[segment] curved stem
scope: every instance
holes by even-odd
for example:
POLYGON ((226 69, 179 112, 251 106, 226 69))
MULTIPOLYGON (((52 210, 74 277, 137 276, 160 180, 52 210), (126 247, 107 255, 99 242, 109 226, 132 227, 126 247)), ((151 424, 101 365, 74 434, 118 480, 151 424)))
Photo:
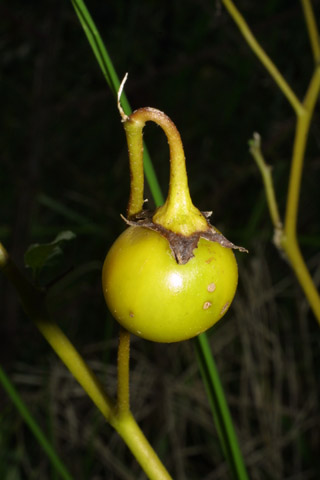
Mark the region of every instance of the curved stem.
POLYGON ((124 123, 128 147, 130 171, 130 193, 127 211, 127 214, 129 218, 140 212, 142 210, 144 201, 144 183, 143 160, 143 142, 142 131, 145 123, 140 124, 136 122, 134 124, 128 121, 124 123))
POLYGON ((199 211, 192 203, 189 191, 184 152, 180 135, 174 124, 167 115, 160 111, 152 108, 146 107, 136 111, 129 117, 125 117, 124 122, 124 127, 126 132, 129 152, 131 179, 131 188, 128 212, 129 216, 137 213, 142 209, 143 199, 143 180, 142 157, 143 154, 142 133, 144 126, 147 121, 152 121, 158 124, 163 130, 167 137, 170 151, 170 177, 168 197, 164 205, 158 209, 153 218, 153 221, 177 233, 181 233, 188 236, 196 231, 208 230, 208 223, 199 211))
POLYGON ((117 362, 118 360, 118 368, 117 379, 118 383, 117 392, 117 412, 120 416, 128 412, 130 407, 130 402, 129 373, 130 347, 130 333, 124 328, 120 327, 118 353, 117 362))
POLYGON ((310 0, 301 0, 303 10, 308 33, 314 59, 315 64, 319 63, 320 59, 320 47, 319 34, 312 5, 310 0))
POLYGON ((138 110, 128 117, 124 124, 125 129, 127 136, 129 150, 131 174, 132 174, 131 181, 133 181, 133 200, 138 199, 137 203, 141 202, 141 195, 143 195, 143 183, 141 183, 141 161, 136 161, 141 159, 142 155, 142 131, 147 121, 152 121, 158 124, 162 128, 168 139, 170 151, 171 168, 170 169, 170 178, 169 195, 186 195, 190 198, 188 187, 187 174, 185 164, 185 156, 180 135, 176 127, 169 117, 162 112, 154 108, 146 107, 138 110), (139 188, 135 187, 139 182, 139 188))
POLYGON ((273 78, 297 114, 301 113, 303 110, 302 104, 271 59, 265 52, 256 39, 244 18, 234 4, 232 0, 222 0, 222 2, 237 25, 243 36, 252 50, 257 56, 269 73, 273 78))

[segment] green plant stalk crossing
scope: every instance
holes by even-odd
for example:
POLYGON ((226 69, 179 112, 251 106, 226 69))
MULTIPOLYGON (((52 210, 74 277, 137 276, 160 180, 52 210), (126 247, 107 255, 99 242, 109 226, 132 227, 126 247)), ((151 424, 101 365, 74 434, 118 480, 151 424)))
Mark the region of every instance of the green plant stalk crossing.
POLYGON ((3 245, 0 242, 0 269, 16 288, 24 311, 35 324, 53 349, 75 378, 83 388, 105 418, 117 431, 127 444, 135 457, 151 480, 173 480, 170 476, 140 429, 130 412, 118 412, 116 403, 106 394, 101 383, 57 324, 51 320, 46 308, 45 297, 22 275, 9 256, 3 245))
MULTIPOLYGON (((101 69, 105 76, 106 80, 115 96, 116 96, 119 89, 120 83, 114 68, 110 57, 104 45, 98 30, 95 25, 91 16, 82 0, 71 0, 82 26, 99 64, 101 69), (110 72, 109 76, 106 71, 110 72)), ((156 205, 158 207, 162 205, 164 201, 162 193, 158 182, 149 156, 145 147, 144 148, 144 167, 148 183, 156 205)), ((207 375, 208 369, 204 369, 203 373, 205 376, 205 382, 212 385, 210 390, 215 390, 215 386, 214 382, 216 377, 207 375)), ((125 95, 123 95, 121 102, 125 112, 128 116, 132 111, 125 95)), ((243 479, 247 478, 247 475, 243 476, 239 470, 238 476, 235 478, 243 479)), ((205 354, 203 353, 203 358, 206 360, 209 353, 205 354)), ((202 343, 198 343, 201 351, 203 347, 202 343)), ((225 404, 226 402, 224 396, 223 397, 225 404)), ((209 356, 212 356, 211 351, 209 356)), ((242 468, 245 472, 245 467, 242 468)), ((243 459, 242 464, 244 465, 243 459)))

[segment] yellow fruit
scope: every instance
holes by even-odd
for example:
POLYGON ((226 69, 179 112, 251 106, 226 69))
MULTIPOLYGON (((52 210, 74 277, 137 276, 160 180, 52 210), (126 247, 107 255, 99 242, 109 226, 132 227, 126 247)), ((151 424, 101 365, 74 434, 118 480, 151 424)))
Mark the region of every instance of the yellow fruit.
POLYGON ((131 226, 124 231, 113 244, 105 259, 102 275, 103 292, 110 312, 122 326, 134 334, 148 340, 160 342, 176 342, 191 338, 211 327, 227 312, 236 291, 238 276, 237 264, 232 250, 212 241, 201 238, 192 258, 182 265, 176 262, 167 239, 155 231, 139 226, 131 226))

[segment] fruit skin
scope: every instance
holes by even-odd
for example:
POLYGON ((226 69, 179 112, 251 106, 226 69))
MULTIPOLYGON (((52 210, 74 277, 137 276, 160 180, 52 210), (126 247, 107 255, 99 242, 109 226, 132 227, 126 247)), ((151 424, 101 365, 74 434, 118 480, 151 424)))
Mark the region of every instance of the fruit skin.
POLYGON ((175 342, 188 339, 206 330, 218 321, 227 312, 236 291, 238 276, 237 264, 232 250, 221 246, 219 243, 200 238, 198 246, 194 251, 194 256, 184 265, 177 264, 173 256, 167 239, 156 232, 144 227, 133 226, 126 229, 113 244, 107 255, 103 266, 102 277, 103 291, 107 305, 112 314, 121 325, 134 334, 148 340, 159 342, 175 342))

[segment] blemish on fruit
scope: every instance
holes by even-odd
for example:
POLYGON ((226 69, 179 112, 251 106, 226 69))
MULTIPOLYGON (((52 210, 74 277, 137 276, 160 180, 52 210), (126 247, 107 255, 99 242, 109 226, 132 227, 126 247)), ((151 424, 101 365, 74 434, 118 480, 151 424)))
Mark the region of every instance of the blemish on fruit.
POLYGON ((214 284, 213 282, 209 284, 207 288, 208 292, 213 292, 216 288, 215 282, 214 284))
POLYGON ((215 257, 211 257, 205 261, 205 263, 210 264, 214 258, 215 257))
POLYGON ((229 306, 230 304, 230 302, 227 302, 223 307, 221 311, 221 315, 223 315, 229 306))
POLYGON ((208 301, 204 303, 203 308, 205 310, 209 309, 211 307, 212 303, 208 301))
POLYGON ((134 313, 131 311, 130 310, 129 315, 132 319, 134 317, 134 313))

